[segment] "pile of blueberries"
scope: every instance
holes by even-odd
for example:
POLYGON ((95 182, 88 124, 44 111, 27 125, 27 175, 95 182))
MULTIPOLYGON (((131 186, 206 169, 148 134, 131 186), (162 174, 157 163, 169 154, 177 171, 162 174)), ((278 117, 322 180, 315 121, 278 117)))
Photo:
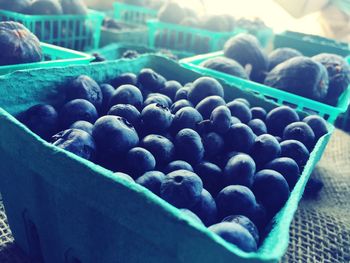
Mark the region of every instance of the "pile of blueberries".
POLYGON ((268 224, 276 213, 284 206, 306 163, 312 150, 319 138, 328 132, 326 122, 318 116, 309 116, 301 120, 296 111, 286 106, 277 107, 268 112, 260 107, 251 107, 247 99, 239 98, 226 102, 224 98, 224 87, 216 80, 209 77, 201 77, 185 85, 173 80, 168 81, 162 76, 149 68, 144 68, 136 75, 132 73, 121 74, 106 84, 98 84, 88 76, 82 75, 71 80, 65 85, 66 103, 62 106, 36 105, 21 113, 19 118, 28 128, 56 146, 65 149, 115 172, 115 176, 138 183, 173 205, 229 242, 248 252, 256 250, 267 230, 268 224))

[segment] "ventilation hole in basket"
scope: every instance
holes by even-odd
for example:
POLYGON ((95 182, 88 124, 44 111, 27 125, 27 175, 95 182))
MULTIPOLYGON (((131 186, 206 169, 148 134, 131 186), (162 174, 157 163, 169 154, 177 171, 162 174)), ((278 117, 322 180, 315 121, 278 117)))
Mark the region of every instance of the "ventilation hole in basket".
POLYGON ((38 234, 37 228, 33 221, 29 218, 29 213, 26 209, 23 213, 23 217, 26 233, 28 245, 29 253, 30 257, 31 257, 33 262, 39 263, 43 263, 44 262, 42 252, 40 241, 39 232, 38 234))

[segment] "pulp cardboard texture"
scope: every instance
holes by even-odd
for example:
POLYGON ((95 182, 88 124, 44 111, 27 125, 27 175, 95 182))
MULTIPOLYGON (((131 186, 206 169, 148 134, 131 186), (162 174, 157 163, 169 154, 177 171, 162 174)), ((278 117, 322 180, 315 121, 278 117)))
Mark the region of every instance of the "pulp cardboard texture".
MULTIPOLYGON (((181 262, 215 263, 238 262, 277 262, 285 252, 288 244, 290 224, 307 181, 316 163, 321 156, 333 130, 330 126, 330 133, 321 138, 313 151, 301 177, 284 208, 276 216, 270 232, 256 253, 246 253, 225 241, 191 219, 180 213, 180 211, 139 185, 115 177, 112 172, 70 153, 51 145, 40 138, 15 119, 15 115, 38 103, 49 103, 59 107, 65 102, 64 83, 81 74, 89 75, 99 83, 103 83, 124 72, 138 73, 142 68, 150 67, 169 79, 179 80, 182 84, 194 80, 202 75, 181 67, 176 63, 162 57, 152 56, 142 56, 135 60, 123 60, 93 64, 93 65, 23 71, 0 77, 0 118, 0 186, 10 226, 16 241, 36 262, 59 263, 63 262, 106 263, 126 262, 130 263, 181 262)), ((263 100, 255 95, 225 84, 225 96, 229 99, 240 97, 246 98, 255 106, 263 106, 268 110, 276 106, 272 103, 263 100)))

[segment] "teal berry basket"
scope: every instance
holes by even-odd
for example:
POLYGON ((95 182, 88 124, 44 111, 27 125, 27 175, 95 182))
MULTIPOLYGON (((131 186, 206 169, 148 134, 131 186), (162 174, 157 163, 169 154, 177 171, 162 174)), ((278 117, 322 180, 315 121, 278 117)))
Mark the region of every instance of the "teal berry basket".
MULTIPOLYGON (((64 84, 72 78, 82 74, 89 75, 100 83, 105 83, 121 73, 132 72, 136 74, 143 68, 151 68, 169 79, 175 79, 184 84, 204 75, 182 67, 177 63, 162 57, 147 55, 134 60, 123 60, 62 68, 21 71, 0 77, 0 152, 0 186, 10 226, 16 242, 31 258, 35 262, 59 263, 64 262, 82 262, 89 263, 104 262, 155 263, 159 262, 180 263, 190 262, 194 263, 269 262, 278 262, 286 251, 288 245, 290 225, 310 175, 325 149, 334 127, 329 124, 329 133, 320 138, 286 204, 273 219, 271 230, 263 241, 257 252, 247 253, 227 242, 142 186, 114 176, 113 172, 48 143, 29 130, 14 117, 31 106, 40 103, 49 103, 53 105, 63 105, 65 96, 59 96, 64 90, 64 84)), ((227 101, 242 96, 253 105, 263 107, 269 111, 278 104, 258 97, 222 80, 227 101)), ((308 113, 300 112, 302 116, 308 113)))
POLYGON ((133 50, 139 53, 140 54, 155 54, 167 56, 173 54, 175 60, 184 58, 190 56, 190 54, 185 52, 178 51, 156 50, 143 45, 139 45, 124 43, 114 43, 103 47, 102 48, 91 51, 90 54, 98 54, 102 57, 107 60, 116 60, 122 58, 123 54, 128 50, 133 50))
POLYGON ((61 47, 44 43, 41 43, 43 53, 43 57, 44 57, 43 61, 32 63, 28 63, 12 65, 0 66, 0 75, 4 75, 15 71, 39 68, 62 67, 72 65, 77 65, 88 64, 94 59, 91 55, 61 47))
POLYGON ((146 25, 146 24, 149 19, 153 19, 157 17, 157 10, 144 7, 140 6, 127 4, 118 2, 113 3, 114 9, 114 18, 120 21, 122 21, 126 23, 137 25, 146 25))
MULTIPOLYGON (((214 52, 202 55, 195 56, 181 60, 180 63, 187 68, 211 76, 222 79, 245 90, 250 90, 263 97, 277 101, 280 104, 288 105, 300 110, 310 111, 321 116, 331 123, 334 124, 338 116, 347 110, 350 98, 350 86, 345 90, 339 99, 337 105, 333 106, 297 95, 261 84, 249 80, 245 80, 225 73, 202 67, 200 64, 208 59, 217 57, 224 56, 222 51, 214 52)), ((274 48, 283 47, 292 47, 298 50, 305 55, 314 55, 319 53, 310 53, 308 47, 304 52, 303 46, 289 46, 287 40, 283 46, 280 40, 274 43, 274 48)), ((278 35, 274 39, 282 39, 284 36, 278 35)), ((346 60, 350 63, 349 59, 346 60)))
POLYGON ((87 15, 28 15, 4 10, 0 10, 0 21, 15 21, 21 23, 25 26, 39 38, 41 42, 47 43, 72 49, 77 50, 84 51, 98 48, 101 34, 101 26, 105 15, 101 12, 89 10, 87 15))

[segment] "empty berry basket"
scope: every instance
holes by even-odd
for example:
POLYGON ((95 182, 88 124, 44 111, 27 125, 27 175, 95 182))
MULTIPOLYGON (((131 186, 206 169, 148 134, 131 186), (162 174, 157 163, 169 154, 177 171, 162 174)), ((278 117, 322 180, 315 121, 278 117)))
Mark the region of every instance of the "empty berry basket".
MULTIPOLYGON (((230 244, 146 189, 134 183, 115 177, 112 172, 82 158, 51 145, 36 135, 17 120, 14 116, 31 106, 40 103, 61 104, 64 100, 63 96, 56 96, 61 93, 67 80, 82 74, 89 75, 99 82, 105 82, 119 74, 127 72, 137 73, 143 68, 152 68, 167 78, 186 83, 203 75, 184 68, 172 61, 156 56, 142 56, 135 60, 125 60, 64 68, 46 69, 23 71, 0 77, 0 119, 1 123, 0 128, 0 186, 10 226, 17 244, 37 262, 126 262, 222 262, 278 262, 286 251, 288 244, 290 225, 307 182, 312 171, 323 152, 334 128, 329 124, 329 133, 320 138, 311 154, 302 174, 284 207, 275 217, 272 229, 264 240, 257 252, 247 253, 230 244)), ((227 99, 241 97, 249 100, 252 105, 260 106, 268 110, 274 108, 277 104, 258 98, 252 93, 240 90, 233 85, 222 82, 227 99)))
POLYGON ((77 50, 89 50, 98 48, 100 39, 101 27, 104 16, 104 14, 100 12, 92 10, 89 10, 88 15, 28 15, 4 10, 0 10, 0 21, 16 21, 21 23, 25 26, 39 38, 43 42, 77 50))

